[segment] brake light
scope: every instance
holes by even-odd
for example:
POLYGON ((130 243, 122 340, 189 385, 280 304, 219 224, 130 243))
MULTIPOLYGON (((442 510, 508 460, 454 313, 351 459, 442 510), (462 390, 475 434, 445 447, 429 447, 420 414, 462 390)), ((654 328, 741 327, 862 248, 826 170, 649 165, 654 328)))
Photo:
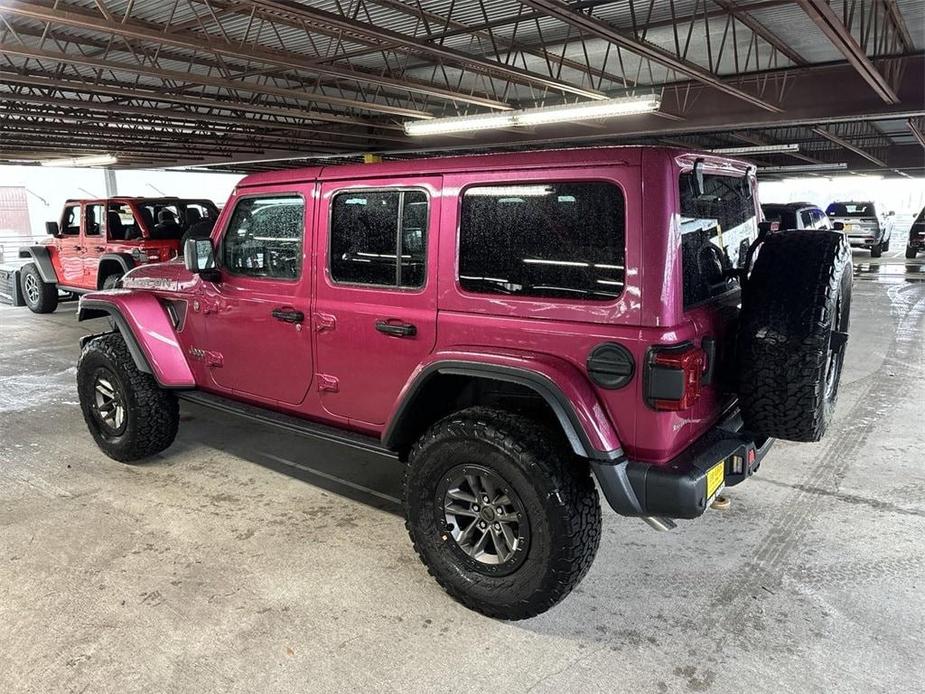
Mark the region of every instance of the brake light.
POLYGON ((647 377, 647 400, 655 410, 670 411, 686 410, 695 404, 701 394, 702 378, 706 365, 706 353, 701 349, 690 344, 664 348, 655 348, 650 352, 649 367, 647 377))

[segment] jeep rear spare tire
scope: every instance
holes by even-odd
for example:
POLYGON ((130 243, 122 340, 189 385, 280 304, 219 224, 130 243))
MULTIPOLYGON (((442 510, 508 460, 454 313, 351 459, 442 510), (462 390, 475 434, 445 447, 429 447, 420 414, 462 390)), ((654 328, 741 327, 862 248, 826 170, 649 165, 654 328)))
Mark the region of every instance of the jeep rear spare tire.
POLYGON ((582 579, 594 559, 601 537, 601 512, 597 493, 587 462, 576 458, 556 433, 526 417, 506 411, 475 406, 449 416, 435 424, 412 448, 404 485, 406 525, 416 550, 431 574, 452 597, 468 607, 494 618, 523 619, 542 613, 561 601, 582 579))
POLYGON ((56 284, 44 282, 35 263, 28 263, 22 267, 20 274, 23 297, 28 308, 35 313, 49 313, 54 311, 58 304, 58 292, 56 284))
POLYGON ((770 236, 761 246, 752 270, 743 289, 743 303, 738 339, 738 387, 740 404, 746 428, 757 434, 782 439, 805 442, 820 440, 830 422, 835 404, 847 340, 852 282, 849 246, 842 232, 794 231, 770 236))

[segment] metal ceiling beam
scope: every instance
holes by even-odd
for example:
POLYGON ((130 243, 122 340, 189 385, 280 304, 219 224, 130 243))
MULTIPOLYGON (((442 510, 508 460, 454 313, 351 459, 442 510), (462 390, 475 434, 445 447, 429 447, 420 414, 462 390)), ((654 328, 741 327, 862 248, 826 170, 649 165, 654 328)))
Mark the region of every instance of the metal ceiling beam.
POLYGON ((830 41, 841 53, 884 102, 897 105, 900 101, 895 91, 873 63, 845 25, 825 0, 796 0, 810 18, 815 22, 830 41))
POLYGON ((653 44, 626 35, 612 25, 589 15, 576 11, 569 6, 555 0, 519 0, 523 4, 529 6, 589 34, 598 37, 683 75, 740 99, 767 111, 780 113, 782 109, 723 81, 705 68, 677 57, 669 52, 653 44))
MULTIPOLYGON (((368 110, 375 110, 407 118, 431 117, 427 113, 396 107, 390 107, 319 95, 294 89, 274 87, 251 82, 230 80, 203 75, 136 64, 104 60, 78 55, 40 49, 19 44, 0 43, 0 54, 38 59, 147 76, 162 80, 183 83, 191 83, 228 90, 270 95, 310 102, 321 101, 368 110)), ((313 111, 306 113, 305 117, 316 120, 357 125, 370 125, 372 122, 340 114, 313 111)))
MULTIPOLYGON (((250 113, 264 116, 299 119, 297 126, 304 131, 335 134, 340 137, 372 139, 404 143, 409 142, 406 137, 384 133, 380 130, 401 130, 400 126, 380 123, 358 124, 367 132, 355 132, 341 128, 334 130, 322 129, 309 123, 313 113, 290 107, 211 99, 189 94, 178 95, 165 92, 129 88, 101 83, 94 84, 46 78, 34 74, 24 75, 6 72, 0 69, 0 84, 7 83, 45 89, 53 89, 66 92, 111 96, 120 99, 138 100, 156 103, 169 103, 198 108, 220 110, 235 113, 250 113)), ((337 119, 338 124, 350 124, 349 120, 337 119)))
POLYGON ((313 26, 342 32, 361 43, 394 47, 413 54, 429 55, 451 64, 504 78, 514 82, 546 88, 591 99, 607 98, 600 91, 574 86, 565 82, 495 61, 478 58, 457 50, 418 39, 386 28, 374 26, 330 12, 292 3, 279 2, 275 0, 251 0, 250 4, 267 13, 293 17, 313 26))
POLYGON ((909 130, 920 145, 925 149, 925 134, 923 131, 915 121, 910 118, 907 122, 907 126, 909 130))
MULTIPOLYGON (((59 6, 52 8, 16 0, 6 0, 0 7, 0 12, 46 22, 52 25, 94 30, 138 41, 171 46, 193 51, 207 51, 229 57, 256 61, 281 68, 304 71, 333 78, 354 80, 493 109, 509 109, 508 105, 499 101, 454 91, 409 79, 398 79, 335 66, 331 67, 314 62, 307 56, 296 53, 249 47, 239 43, 221 42, 214 37, 174 31, 162 25, 132 21, 115 21, 79 12, 79 8, 59 6)), ((370 102, 363 108, 376 111, 376 103, 370 102)), ((330 100, 326 95, 318 94, 318 101, 330 100)))
POLYGON ((887 164, 882 160, 876 157, 865 150, 851 143, 823 128, 812 128, 814 133, 822 137, 843 148, 848 150, 877 165, 883 167, 887 167, 887 164))
POLYGON ((753 33, 762 38, 796 65, 806 65, 807 61, 783 39, 773 32, 750 14, 747 7, 742 7, 740 3, 729 0, 713 0, 714 3, 720 6, 750 29, 753 33))

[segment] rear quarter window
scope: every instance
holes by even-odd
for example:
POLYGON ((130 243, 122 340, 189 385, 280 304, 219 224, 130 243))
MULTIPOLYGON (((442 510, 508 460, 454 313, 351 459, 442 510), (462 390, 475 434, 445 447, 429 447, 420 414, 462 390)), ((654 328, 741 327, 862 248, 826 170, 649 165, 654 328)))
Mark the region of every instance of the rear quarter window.
POLYGON ((460 230, 459 281, 463 290, 474 293, 579 300, 612 301, 622 293, 625 277, 625 201, 621 189, 612 183, 590 181, 488 185, 476 185, 465 190, 462 197, 460 230))
POLYGON ((704 175, 703 195, 697 195, 693 173, 683 173, 680 178, 680 215, 684 306, 689 308, 738 289, 738 282, 726 271, 744 266, 748 248, 757 234, 757 216, 750 181, 744 176, 704 175))

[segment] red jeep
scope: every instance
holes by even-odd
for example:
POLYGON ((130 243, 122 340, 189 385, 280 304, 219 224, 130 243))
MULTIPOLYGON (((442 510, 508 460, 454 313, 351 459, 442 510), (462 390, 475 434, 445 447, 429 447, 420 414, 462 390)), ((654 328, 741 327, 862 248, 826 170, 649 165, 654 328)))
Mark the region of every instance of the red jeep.
POLYGON ((305 169, 253 175, 240 181, 209 238, 187 241, 184 260, 136 268, 125 275, 122 289, 87 294, 80 300, 79 319, 111 316, 115 331, 83 339, 77 377, 81 406, 90 432, 105 453, 118 461, 133 462, 167 449, 177 433, 179 398, 304 434, 355 455, 357 449, 406 461, 404 490, 408 529, 416 550, 438 583, 463 604, 492 616, 515 619, 536 615, 560 601, 587 572, 601 539, 601 515, 595 479, 612 509, 662 529, 705 513, 719 491, 754 474, 774 438, 818 441, 832 416, 847 337, 851 282, 849 249, 843 233, 821 231, 772 234, 760 217, 753 167, 733 159, 666 148, 627 147, 507 154, 305 169))
POLYGON ((214 223, 218 216, 218 210, 212 201, 200 199, 117 197, 98 200, 69 200, 65 203, 60 222, 46 222, 46 230, 53 238, 47 243, 20 249, 19 257, 32 259, 20 270, 23 296, 28 307, 35 313, 49 313, 56 309, 60 290, 76 293, 115 287, 124 273, 140 264, 164 261, 180 256, 182 236, 191 228, 214 223))

